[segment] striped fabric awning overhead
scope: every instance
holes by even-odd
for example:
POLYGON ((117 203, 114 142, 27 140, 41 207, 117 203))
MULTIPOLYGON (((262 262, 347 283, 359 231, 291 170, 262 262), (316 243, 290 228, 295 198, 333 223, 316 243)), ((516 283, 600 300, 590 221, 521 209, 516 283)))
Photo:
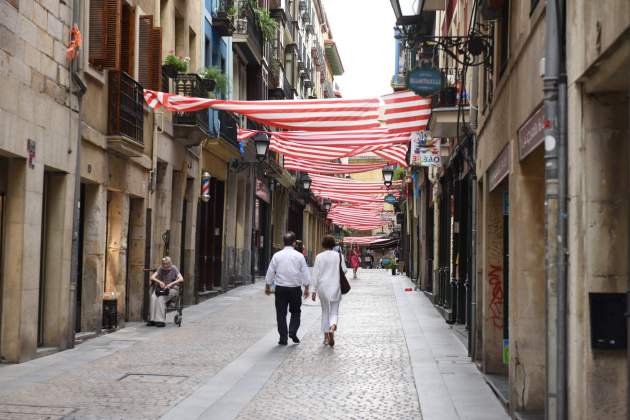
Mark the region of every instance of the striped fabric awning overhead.
POLYGON ((149 90, 144 89, 144 97, 149 106, 156 109, 162 107, 173 112, 190 112, 208 108, 212 108, 241 114, 264 125, 291 130, 318 131, 341 131, 383 128, 392 133, 408 133, 426 128, 431 110, 431 98, 423 98, 410 91, 398 92, 377 98, 353 99, 293 100, 244 101, 224 100, 191 97, 149 90))
POLYGON ((381 241, 388 240, 388 238, 381 236, 370 236, 352 237, 348 236, 348 237, 343 238, 342 242, 346 244, 350 244, 367 245, 377 242, 381 241))
MULTIPOLYGON (((330 191, 336 191, 356 193, 367 193, 380 192, 387 193, 391 190, 381 182, 363 181, 337 177, 314 174, 310 176, 312 180, 311 188, 321 188, 330 191)), ((402 180, 397 180, 392 182, 392 188, 396 189, 402 187, 402 180)))
POLYGON ((284 168, 317 174, 345 174, 356 173, 380 169, 383 167, 383 163, 357 164, 346 164, 322 161, 302 159, 296 159, 285 155, 284 162, 284 168))
POLYGON ((408 144, 391 144, 391 143, 380 145, 362 146, 354 148, 350 148, 342 146, 329 146, 313 145, 299 142, 279 140, 274 136, 272 136, 270 149, 286 156, 292 157, 296 159, 305 159, 329 161, 357 155, 368 152, 372 152, 381 157, 389 162, 394 162, 407 167, 406 156, 408 148, 408 144))
POLYGON ((411 91, 398 92, 381 97, 384 103, 384 115, 383 120, 389 131, 393 133, 402 132, 408 133, 411 132, 425 130, 431 115, 431 98, 424 98, 417 95, 411 91))

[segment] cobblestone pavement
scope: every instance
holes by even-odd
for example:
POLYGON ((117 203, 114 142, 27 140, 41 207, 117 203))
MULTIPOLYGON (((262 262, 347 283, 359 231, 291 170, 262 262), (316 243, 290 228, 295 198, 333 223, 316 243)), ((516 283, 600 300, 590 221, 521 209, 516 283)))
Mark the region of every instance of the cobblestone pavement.
POLYGON ((300 351, 292 353, 272 376, 264 388, 242 412, 238 418, 252 420, 264 418, 291 419, 422 419, 408 352, 390 279, 379 271, 379 275, 362 273, 358 280, 352 281, 353 290, 341 300, 339 329, 335 336, 335 347, 324 346, 319 322, 315 322, 300 346, 300 351))
POLYGON ((502 419, 507 417, 480 375, 465 356, 464 349, 422 294, 402 292, 409 282, 402 277, 393 277, 384 270, 362 271, 350 294, 341 303, 339 330, 334 348, 323 346, 319 318, 319 303, 307 302, 302 307, 301 345, 277 346, 273 300, 262 293, 262 284, 243 287, 185 310, 183 326, 160 329, 131 324, 117 332, 90 340, 73 349, 18 365, 0 366, 0 419, 219 419, 446 419, 455 418, 502 419))

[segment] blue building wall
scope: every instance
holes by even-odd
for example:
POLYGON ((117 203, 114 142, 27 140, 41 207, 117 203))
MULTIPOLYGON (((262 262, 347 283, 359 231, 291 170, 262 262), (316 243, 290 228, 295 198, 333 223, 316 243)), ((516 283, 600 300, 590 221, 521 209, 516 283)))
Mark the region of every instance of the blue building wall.
MULTIPOLYGON (((217 35, 212 26, 212 16, 216 13, 219 4, 219 0, 204 0, 203 27, 204 31, 203 58, 204 67, 209 67, 214 66, 219 68, 225 73, 229 80, 231 66, 229 65, 231 58, 231 48, 226 38, 217 35)), ((218 136, 219 130, 219 120, 217 111, 209 110, 209 121, 210 129, 214 134, 218 136)), ((228 81, 228 85, 232 84, 228 81)))

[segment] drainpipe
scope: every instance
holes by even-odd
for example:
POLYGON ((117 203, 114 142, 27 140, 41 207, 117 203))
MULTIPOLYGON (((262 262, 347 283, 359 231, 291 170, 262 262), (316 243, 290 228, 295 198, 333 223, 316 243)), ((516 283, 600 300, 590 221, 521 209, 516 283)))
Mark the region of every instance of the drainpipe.
POLYGON ((546 230, 545 247, 547 287, 547 329, 547 354, 546 419, 563 420, 567 418, 567 371, 566 367, 567 329, 566 321, 567 297, 566 257, 567 217, 567 187, 566 106, 567 96, 564 33, 564 19, 565 1, 562 0, 547 2, 545 67, 544 86, 545 135, 545 168, 546 230))
POLYGON ((477 140, 476 136, 478 120, 478 108, 477 106, 479 67, 475 66, 473 70, 470 106, 470 122, 472 149, 472 154, 471 161, 476 164, 470 169, 473 171, 470 189, 471 234, 470 257, 470 277, 469 282, 471 289, 471 321, 468 344, 469 351, 469 355, 474 361, 476 354, 476 349, 477 345, 476 336, 477 321, 476 316, 477 299, 476 290, 477 285, 476 276, 476 258, 477 214, 477 197, 476 154, 477 150, 476 145, 477 140))
MULTIPOLYGON (((72 234, 70 279, 69 292, 70 296, 69 313, 68 317, 69 323, 67 334, 67 348, 73 348, 75 343, 76 303, 77 286, 79 273, 79 253, 80 207, 81 175, 80 159, 82 140, 81 128, 82 100, 83 96, 86 92, 87 88, 85 84, 79 76, 81 55, 80 57, 80 51, 76 58, 70 62, 70 73, 77 100, 77 140, 75 152, 75 175, 73 209, 72 234)), ((81 0, 73 0, 73 21, 77 26, 81 27, 81 0)))

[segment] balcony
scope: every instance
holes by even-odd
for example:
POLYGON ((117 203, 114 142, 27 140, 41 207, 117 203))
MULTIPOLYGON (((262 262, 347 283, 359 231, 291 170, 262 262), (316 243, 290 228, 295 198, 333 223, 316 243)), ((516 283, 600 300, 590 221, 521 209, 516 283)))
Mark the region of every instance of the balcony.
MULTIPOLYGON (((209 114, 207 109, 189 112, 174 112, 173 117, 174 137, 180 142, 186 146, 196 146, 209 136, 209 114)), ((174 88, 174 92, 181 95, 207 98, 207 90, 203 87, 202 80, 197 74, 178 74, 173 81, 174 88)))
POLYGON ((144 106, 143 89, 141 85, 125 72, 119 71, 108 71, 108 113, 107 138, 108 148, 129 157, 135 157, 142 156, 144 149, 143 127, 144 123, 144 106))
POLYGON ((241 0, 239 3, 239 17, 235 20, 236 29, 233 35, 233 44, 246 58, 250 64, 255 63, 260 64, 262 59, 262 52, 263 40, 262 33, 255 20, 254 13, 248 1, 241 0))
POLYGON ((239 122, 239 118, 233 113, 225 111, 220 110, 216 112, 218 112, 219 125, 219 137, 235 147, 239 149, 239 144, 237 138, 237 129, 239 122))
POLYGON ((446 82, 446 86, 442 88, 439 92, 432 97, 432 115, 429 128, 434 137, 456 137, 458 133, 462 134, 465 131, 463 127, 458 128, 458 121, 462 121, 458 116, 460 108, 465 112, 469 111, 468 95, 465 91, 461 92, 456 85, 461 78, 461 71, 457 69, 442 69, 443 78, 446 82))
POLYGON ((269 5, 270 13, 275 19, 283 22, 288 32, 292 34, 293 30, 293 17, 290 9, 290 5, 289 0, 271 0, 269 5))
POLYGON ((235 29, 233 20, 232 16, 229 15, 228 10, 234 7, 234 0, 219 0, 219 3, 216 12, 213 13, 212 24, 213 29, 216 34, 222 37, 226 36, 227 37, 232 36, 235 29))

